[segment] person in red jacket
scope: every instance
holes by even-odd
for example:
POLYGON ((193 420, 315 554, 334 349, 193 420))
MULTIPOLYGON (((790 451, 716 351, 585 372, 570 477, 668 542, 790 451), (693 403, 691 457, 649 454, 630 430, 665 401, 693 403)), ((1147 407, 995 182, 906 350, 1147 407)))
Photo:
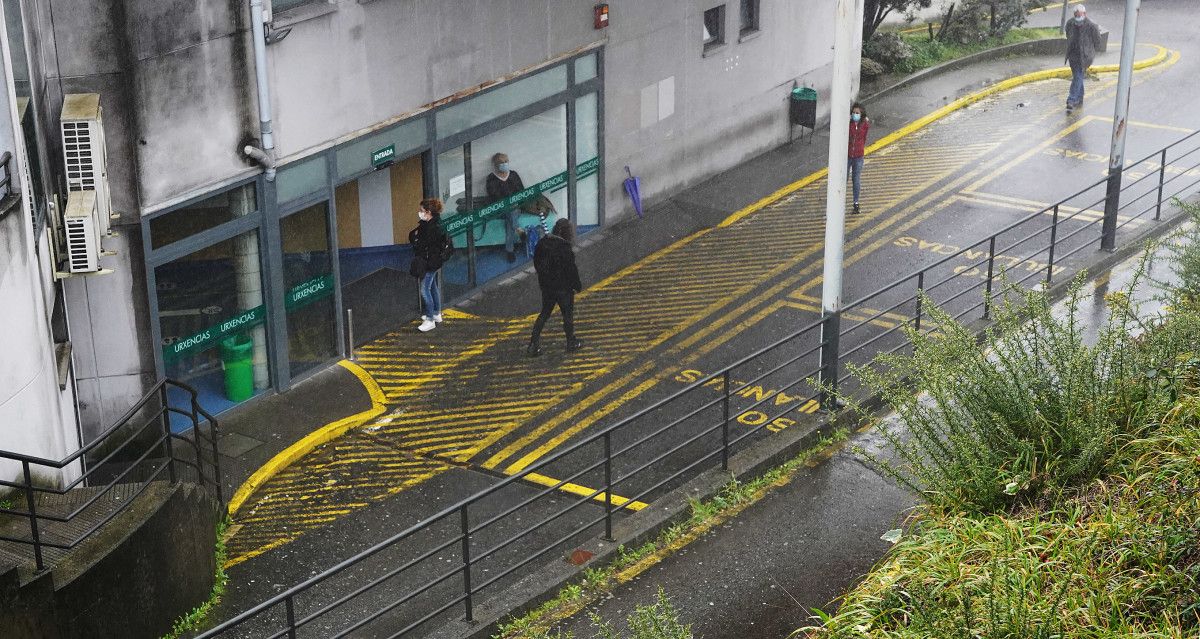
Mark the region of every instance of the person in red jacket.
POLYGON ((869 120, 862 105, 856 102, 852 106, 850 115, 849 132, 848 165, 853 185, 853 213, 860 213, 861 174, 863 168, 866 142, 870 124, 869 120))

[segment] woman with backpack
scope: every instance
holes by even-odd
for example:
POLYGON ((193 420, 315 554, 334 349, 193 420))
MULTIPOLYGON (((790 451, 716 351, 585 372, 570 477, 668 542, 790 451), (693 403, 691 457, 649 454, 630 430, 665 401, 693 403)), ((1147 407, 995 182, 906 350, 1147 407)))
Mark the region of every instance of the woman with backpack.
POLYGON ((418 279, 424 310, 418 330, 422 332, 427 332, 435 328, 437 324, 443 321, 440 293, 437 283, 437 275, 439 270, 448 259, 453 249, 452 242, 440 225, 440 217, 444 207, 439 198, 421 200, 418 212, 419 224, 409 234, 409 242, 412 247, 414 255, 410 268, 410 274, 418 279))

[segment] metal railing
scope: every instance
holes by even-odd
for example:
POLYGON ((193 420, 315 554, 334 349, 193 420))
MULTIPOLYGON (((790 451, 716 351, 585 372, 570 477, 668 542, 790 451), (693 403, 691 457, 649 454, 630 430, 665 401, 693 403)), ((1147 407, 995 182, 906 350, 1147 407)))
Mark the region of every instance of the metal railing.
POLYGON ((0 541, 32 547, 34 562, 39 571, 47 568, 46 551, 67 551, 79 545, 128 508, 147 489, 165 476, 173 484, 188 478, 208 490, 223 504, 219 459, 217 454, 218 422, 199 405, 196 390, 182 383, 167 379, 159 381, 131 410, 87 445, 58 461, 0 450, 0 460, 21 465, 18 480, 0 480, 0 486, 15 490, 0 510, 0 519, 28 521, 28 537, 8 534, 15 526, 5 525, 0 541), (55 477, 75 477, 59 487, 55 479, 38 481, 47 470, 55 477))
MULTIPOLYGON (((436 620, 444 621, 460 605, 464 619, 471 622, 480 596, 516 582, 530 563, 598 532, 611 541, 615 521, 718 463, 727 470, 731 455, 765 430, 778 431, 797 422, 788 414, 814 412, 823 400, 822 389, 841 384, 843 393, 855 393, 852 377, 838 372, 846 362, 872 366, 877 354, 910 348, 903 328, 932 332, 924 299, 961 319, 974 313, 986 320, 1004 282, 1018 286, 1033 280, 1049 282, 1068 268, 1070 258, 1097 244, 1100 234, 1086 232, 1102 222, 1092 195, 1106 184, 1103 179, 1052 205, 1035 211, 968 246, 939 246, 945 257, 848 304, 839 314, 814 321, 711 374, 681 371, 682 389, 526 465, 509 466, 505 479, 423 519, 389 538, 210 629, 198 639, 230 635, 293 639, 299 636, 345 637, 370 627, 372 636, 401 637, 436 620)), ((1131 165, 1136 168, 1157 157, 1159 167, 1129 181, 1122 190, 1118 230, 1147 218, 1160 219, 1163 201, 1193 193, 1200 180, 1200 161, 1181 169, 1179 162, 1200 158, 1200 138, 1192 134, 1131 165)))

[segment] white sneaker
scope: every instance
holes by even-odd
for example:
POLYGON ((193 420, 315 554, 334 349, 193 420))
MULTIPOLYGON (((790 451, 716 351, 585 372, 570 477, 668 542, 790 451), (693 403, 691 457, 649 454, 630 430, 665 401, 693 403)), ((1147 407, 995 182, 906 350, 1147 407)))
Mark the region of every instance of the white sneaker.
POLYGON ((419 325, 418 330, 422 332, 428 332, 436 327, 436 323, 430 319, 426 319, 419 325))
POLYGON ((427 315, 423 315, 419 318, 423 321, 421 322, 426 322, 430 321, 431 318, 427 315))
POLYGON ((443 316, 439 313, 440 314, 435 314, 432 318, 432 320, 436 323, 441 323, 443 320, 443 316))

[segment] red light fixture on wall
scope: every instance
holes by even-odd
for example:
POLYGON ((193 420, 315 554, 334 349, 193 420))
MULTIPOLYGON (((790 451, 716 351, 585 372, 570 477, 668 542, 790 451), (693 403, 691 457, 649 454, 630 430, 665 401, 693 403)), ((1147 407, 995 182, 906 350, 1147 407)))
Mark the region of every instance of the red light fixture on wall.
POLYGON ((594 28, 598 30, 609 26, 609 3, 601 3, 594 6, 594 28))

